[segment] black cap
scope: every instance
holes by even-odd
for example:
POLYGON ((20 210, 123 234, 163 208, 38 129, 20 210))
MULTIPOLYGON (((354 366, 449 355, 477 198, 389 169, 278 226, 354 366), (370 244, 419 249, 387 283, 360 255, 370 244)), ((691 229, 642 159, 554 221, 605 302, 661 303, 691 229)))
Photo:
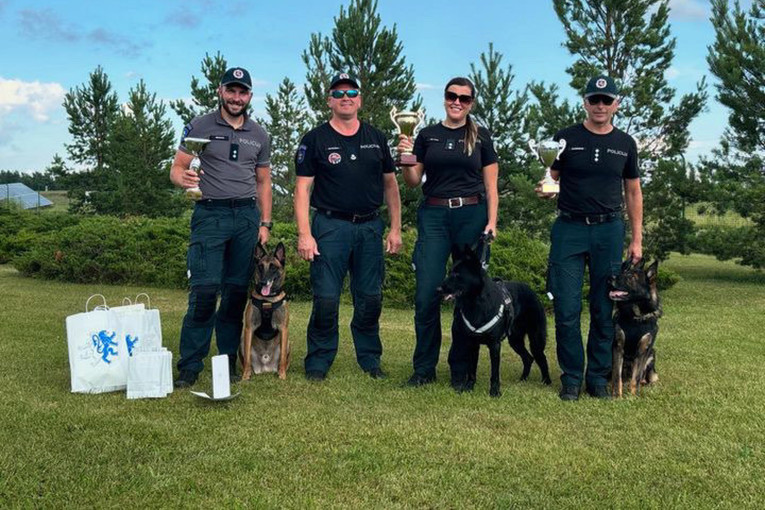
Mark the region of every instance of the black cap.
POLYGON ((330 83, 329 90, 333 89, 337 86, 341 84, 346 83, 351 85, 357 88, 361 88, 358 79, 354 76, 350 74, 346 73, 341 73, 334 76, 333 77, 330 83))
POLYGON ((223 76, 221 81, 221 85, 238 84, 250 91, 252 87, 252 83, 250 75, 248 71, 242 68, 236 67, 227 70, 223 76))
POLYGON ((600 75, 589 80, 586 87, 584 96, 585 98, 596 95, 602 95, 614 98, 618 98, 618 89, 613 79, 604 75, 600 75))

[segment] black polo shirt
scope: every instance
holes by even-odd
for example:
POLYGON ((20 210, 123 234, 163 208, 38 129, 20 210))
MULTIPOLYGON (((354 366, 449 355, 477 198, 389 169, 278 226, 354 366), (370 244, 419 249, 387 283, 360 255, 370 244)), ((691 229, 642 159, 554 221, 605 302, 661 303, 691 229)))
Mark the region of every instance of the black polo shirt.
POLYGON ((394 172, 394 164, 385 135, 379 130, 363 121, 355 135, 345 136, 339 133, 327 122, 308 132, 302 139, 296 154, 296 176, 314 177, 313 189, 310 202, 314 208, 356 214, 364 214, 374 211, 382 204, 384 195, 383 174, 394 172))
POLYGON ((609 134, 596 134, 585 128, 583 124, 577 124, 560 131, 553 138, 557 141, 563 138, 566 142, 566 147, 557 160, 553 163, 552 168, 560 172, 560 191, 558 202, 558 209, 574 214, 601 214, 619 211, 622 207, 622 180, 639 178, 637 147, 633 137, 615 127, 609 134))
POLYGON ((186 137, 210 139, 200 156, 200 166, 203 172, 200 176, 200 188, 204 199, 233 199, 250 198, 256 196, 256 167, 270 167, 270 140, 265 130, 248 116, 240 128, 236 129, 223 119, 219 109, 208 114, 196 117, 184 128, 179 150, 191 154, 182 143, 186 137))
POLYGON ((488 129, 478 127, 478 138, 472 154, 468 156, 465 151, 464 142, 467 126, 454 129, 439 123, 423 128, 416 138, 413 153, 417 156, 417 160, 424 165, 425 182, 423 184, 423 195, 431 197, 444 198, 474 196, 479 194, 484 195, 485 191, 482 168, 498 161, 488 129))

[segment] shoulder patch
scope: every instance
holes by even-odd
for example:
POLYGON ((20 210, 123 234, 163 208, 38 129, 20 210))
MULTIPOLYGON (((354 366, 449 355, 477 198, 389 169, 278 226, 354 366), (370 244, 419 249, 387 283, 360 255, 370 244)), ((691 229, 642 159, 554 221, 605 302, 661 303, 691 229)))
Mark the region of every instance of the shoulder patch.
POLYGON ((307 146, 303 144, 301 144, 298 148, 296 156, 296 160, 298 164, 301 164, 305 159, 306 152, 307 150, 307 146))
POLYGON ((181 143, 187 137, 192 130, 192 128, 191 124, 187 124, 184 128, 182 132, 181 143))

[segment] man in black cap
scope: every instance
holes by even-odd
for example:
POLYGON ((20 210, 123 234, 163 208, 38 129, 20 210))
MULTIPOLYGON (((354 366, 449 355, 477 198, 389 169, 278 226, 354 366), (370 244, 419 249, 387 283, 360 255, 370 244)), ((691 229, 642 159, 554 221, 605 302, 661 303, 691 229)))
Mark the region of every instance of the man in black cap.
POLYGON ((190 281, 188 308, 183 321, 180 342, 179 376, 175 381, 175 387, 188 387, 195 383, 203 367, 203 360, 208 354, 214 328, 219 353, 228 355, 231 379, 236 380, 236 361, 249 282, 253 268, 253 253, 257 242, 267 243, 271 226, 272 193, 270 171, 270 140, 264 129, 247 115, 247 111, 252 95, 250 74, 243 68, 236 67, 226 70, 218 89, 220 107, 216 111, 195 118, 186 126, 170 172, 170 179, 178 188, 200 187, 203 197, 196 202, 191 221, 191 237, 187 255, 187 274, 190 281), (187 137, 210 140, 200 156, 201 165, 199 174, 189 168, 193 156, 183 143, 187 137))
MULTIPOLYGON (((592 78, 587 84, 584 96, 584 107, 588 116, 584 122, 559 131, 554 137, 556 141, 565 140, 565 148, 552 166, 552 177, 560 180, 560 196, 558 200, 558 217, 552 228, 548 280, 548 289, 553 298, 556 328, 557 356, 562 373, 560 398, 565 401, 577 401, 584 378, 587 393, 596 398, 609 398, 607 386, 611 370, 611 350, 614 334, 612 319, 612 303, 608 296, 607 279, 620 270, 625 230, 623 218, 622 188, 631 230, 631 240, 627 255, 637 262, 642 256, 642 196, 638 168, 638 150, 633 138, 612 125, 612 119, 619 106, 618 91, 613 79, 603 75, 592 78), (586 374, 580 320, 585 263, 590 270, 590 326, 587 344, 587 363, 586 374)), ((550 198, 556 196, 541 193, 541 181, 536 191, 541 197, 550 198)))
POLYGON ((401 246, 400 196, 387 139, 381 131, 358 119, 361 97, 359 81, 347 72, 332 77, 327 99, 331 114, 330 120, 307 133, 302 139, 296 154, 296 181, 294 203, 298 234, 298 250, 301 257, 311 262, 310 274, 313 293, 313 307, 307 330, 306 378, 317 381, 324 379, 336 356, 339 341, 338 324, 339 301, 346 273, 350 272, 354 310, 351 328, 358 365, 374 379, 386 377, 380 366, 382 347, 379 334, 379 320, 382 304, 383 254, 382 250, 384 225, 378 210, 384 199, 387 205, 391 223, 385 246, 388 253, 397 253, 401 246), (315 209, 313 221, 309 222, 309 205, 315 209))

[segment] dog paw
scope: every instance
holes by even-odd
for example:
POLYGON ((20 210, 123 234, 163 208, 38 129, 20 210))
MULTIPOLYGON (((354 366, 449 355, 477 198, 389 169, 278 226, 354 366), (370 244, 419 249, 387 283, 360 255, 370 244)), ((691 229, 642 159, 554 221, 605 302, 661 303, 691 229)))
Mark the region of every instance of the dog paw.
POLYGON ((278 374, 278 378, 281 380, 286 380, 287 378, 286 371, 279 371, 278 374))
POLYGON ((501 396, 501 392, 500 390, 496 388, 492 388, 489 393, 491 397, 496 398, 500 397, 501 396))

